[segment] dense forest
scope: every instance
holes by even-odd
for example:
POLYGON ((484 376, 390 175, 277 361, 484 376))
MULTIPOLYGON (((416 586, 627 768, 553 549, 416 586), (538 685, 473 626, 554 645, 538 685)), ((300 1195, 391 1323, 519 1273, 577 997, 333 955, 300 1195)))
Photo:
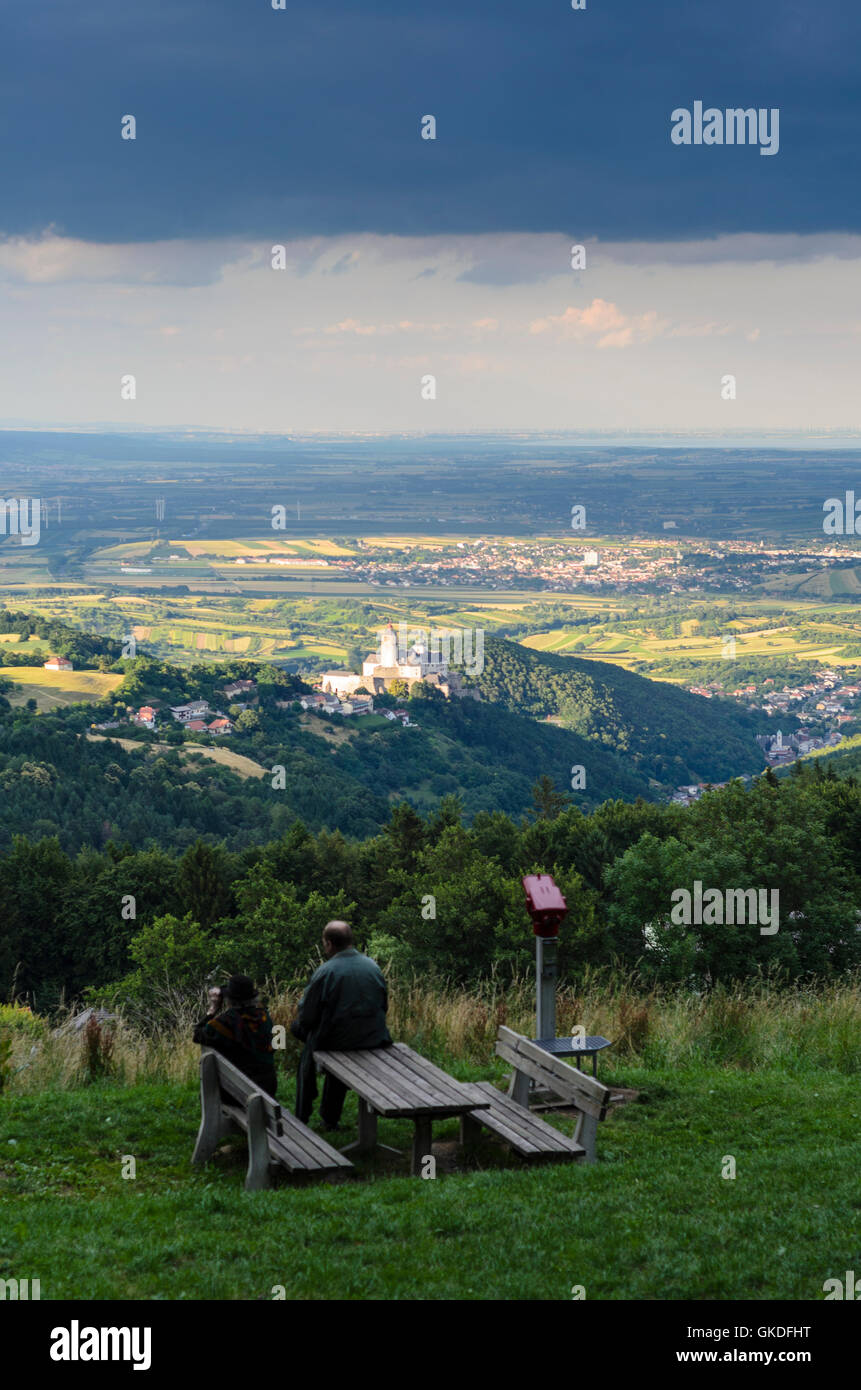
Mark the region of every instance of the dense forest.
POLYGON ((557 714, 570 729, 625 756, 631 768, 667 786, 700 781, 723 781, 743 773, 754 773, 763 767, 753 737, 770 726, 765 718, 728 703, 708 702, 664 682, 647 682, 643 677, 606 663, 532 651, 495 637, 485 642, 485 666, 474 683, 484 699, 534 718, 557 714))
POLYGON ((552 871, 566 896, 570 913, 560 936, 562 977, 575 980, 585 966, 622 965, 654 980, 707 985, 769 971, 790 978, 830 977, 861 964, 858 902, 861 885, 861 785, 823 772, 815 765, 779 781, 769 772, 746 789, 740 781, 711 792, 692 808, 612 801, 586 816, 576 807, 547 806, 517 821, 499 811, 479 813, 465 826, 458 798, 448 798, 427 818, 405 803, 395 805, 382 832, 360 841, 294 823, 275 840, 236 852, 201 840, 184 850, 113 844, 68 855, 54 839, 17 838, 0 860, 0 998, 29 997, 42 1010, 81 994, 153 1007, 167 986, 197 990, 211 972, 240 970, 284 983, 304 975, 313 960, 325 920, 345 916, 355 924, 360 944, 397 971, 467 983, 494 973, 504 978, 531 968, 533 945, 520 879, 525 872, 552 871), (763 936, 756 925, 673 926, 670 915, 672 891, 698 881, 710 887, 779 890, 780 930, 763 936))

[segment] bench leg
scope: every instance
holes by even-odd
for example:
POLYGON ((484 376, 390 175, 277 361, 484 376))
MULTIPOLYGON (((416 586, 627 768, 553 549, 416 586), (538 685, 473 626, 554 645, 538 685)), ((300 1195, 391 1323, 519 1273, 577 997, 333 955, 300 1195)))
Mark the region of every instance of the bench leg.
POLYGON ((432 1154, 432 1121, 430 1116, 419 1116, 414 1119, 414 1136, 412 1154, 412 1175, 417 1176, 421 1175, 423 1160, 432 1154))
POLYGON ((528 1076, 519 1070, 515 1069, 512 1075, 508 1093, 511 1099, 523 1107, 528 1108, 529 1102, 530 1081, 528 1076))
POLYGON ((596 1144, 598 1121, 595 1116, 580 1112, 574 1135, 575 1142, 579 1143, 585 1150, 585 1162, 597 1162, 596 1144))
POLYGON ((358 1143, 357 1148, 359 1152, 371 1152, 377 1147, 378 1119, 377 1114, 363 1098, 358 1097, 358 1143))
POLYGON ((254 1191, 268 1188, 271 1183, 269 1167, 269 1151, 266 1118, 265 1104, 262 1094, 256 1093, 249 1098, 247 1105, 248 1127, 248 1151, 249 1159, 245 1185, 245 1191, 254 1191))
POLYGON ((481 1123, 476 1115, 468 1114, 462 1114, 460 1121, 460 1142, 462 1146, 472 1145, 478 1142, 481 1132, 481 1123))
POLYGON ((208 1162, 214 1154, 220 1140, 230 1129, 229 1123, 222 1112, 216 1055, 210 1052, 201 1056, 200 1075, 201 1101, 201 1122, 191 1162, 201 1164, 208 1162))

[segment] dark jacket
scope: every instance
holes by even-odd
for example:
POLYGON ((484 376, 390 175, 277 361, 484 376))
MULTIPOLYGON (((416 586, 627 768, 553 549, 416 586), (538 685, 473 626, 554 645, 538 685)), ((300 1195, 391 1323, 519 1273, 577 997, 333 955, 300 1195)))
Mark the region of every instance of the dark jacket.
POLYGON ((306 1040, 309 1050, 356 1050, 390 1045, 391 1039, 386 1025, 387 997, 386 982, 376 962, 349 946, 335 954, 316 970, 299 1004, 298 1033, 306 1040))
POLYGON ((272 1022, 266 1009, 258 1004, 243 1004, 229 1007, 218 1015, 200 1020, 194 1028, 193 1037, 195 1042, 216 1050, 258 1085, 261 1089, 274 1096, 276 1092, 277 1082, 272 1041, 272 1022))

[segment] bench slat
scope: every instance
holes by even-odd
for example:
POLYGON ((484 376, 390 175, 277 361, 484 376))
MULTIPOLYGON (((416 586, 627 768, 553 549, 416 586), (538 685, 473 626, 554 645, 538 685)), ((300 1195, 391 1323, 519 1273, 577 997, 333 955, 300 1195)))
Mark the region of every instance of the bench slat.
POLYGON ((365 1099, 377 1113, 386 1116, 397 1114, 400 1108, 398 1098, 392 1096, 391 1092, 359 1067, 354 1064, 353 1059, 359 1054, 351 1053, 318 1051, 314 1055, 316 1060, 325 1070, 330 1072, 365 1099))
MULTIPOLYGON (((271 1157, 293 1172, 323 1173, 353 1167, 349 1160, 327 1145, 322 1146, 329 1152, 316 1152, 308 1145, 300 1131, 301 1122, 285 1111, 285 1121, 284 1132, 278 1137, 267 1125, 267 1139, 271 1157)), ((247 1134, 248 1130, 248 1118, 245 1106, 224 1104, 223 1109, 247 1134)))
POLYGON ((381 1092, 389 1098, 390 1102, 399 1106, 435 1103, 435 1098, 426 1086, 416 1086, 409 1074, 398 1064, 396 1059, 389 1060, 387 1054, 393 1049, 387 1048, 364 1051, 356 1057, 356 1064, 361 1074, 377 1085, 381 1092))
POLYGON ((472 1114, 476 1122, 499 1134, 515 1151, 526 1157, 558 1155, 575 1159, 585 1155, 583 1147, 497 1090, 491 1082, 471 1084, 468 1089, 479 1097, 490 1101, 489 1110, 478 1110, 472 1114))
POLYGON ((611 1090, 593 1077, 568 1064, 559 1057, 547 1052, 532 1041, 501 1025, 498 1031, 498 1042, 506 1044, 520 1054, 541 1065, 571 1086, 582 1092, 584 1096, 599 1105, 606 1105, 611 1090))
POLYGON ((391 1050, 396 1053, 401 1063, 423 1081, 432 1086, 435 1091, 450 1098, 453 1104, 458 1104, 462 1099, 462 1084, 403 1043, 396 1043, 391 1050))
MULTIPOLYGON (((477 1083, 475 1090, 476 1097, 484 1099, 488 1094, 491 1102, 490 1108, 497 1120, 501 1119, 507 1128, 515 1135, 527 1141, 539 1150, 552 1150, 559 1147, 556 1141, 559 1132, 554 1130, 548 1135, 545 1121, 503 1095, 492 1083, 477 1083)), ((482 1116, 475 1115, 478 1122, 482 1123, 482 1116)))
POLYGON ((570 1097, 577 1108, 599 1120, 604 1118, 612 1099, 610 1089, 591 1077, 539 1048, 531 1041, 500 1025, 495 1049, 497 1054, 531 1079, 539 1081, 566 1098, 570 1097))
POLYGON ((463 1113, 472 1108, 469 1097, 454 1079, 446 1077, 446 1085, 437 1090, 426 1077, 421 1076, 409 1065, 397 1045, 387 1048, 342 1052, 325 1050, 315 1053, 315 1058, 324 1069, 337 1076, 367 1101, 378 1114, 391 1118, 446 1117, 463 1113))
POLYGON ((363 1059, 363 1064, 371 1074, 390 1084, 393 1093, 402 1095, 405 1102, 413 1106, 438 1108, 441 1104, 460 1104, 463 1100, 462 1095, 420 1074, 417 1069, 409 1065, 409 1059, 404 1057, 403 1052, 393 1047, 377 1051, 363 1059))

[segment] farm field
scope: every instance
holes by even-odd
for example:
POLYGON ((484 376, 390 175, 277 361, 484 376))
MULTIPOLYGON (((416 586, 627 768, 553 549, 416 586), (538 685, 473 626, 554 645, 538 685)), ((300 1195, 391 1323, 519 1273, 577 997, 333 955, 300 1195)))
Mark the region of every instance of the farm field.
POLYGON ((44 639, 32 636, 23 640, 18 633, 0 633, 0 643, 9 647, 14 646, 17 652, 24 648, 35 656, 44 651, 49 650, 50 644, 44 639))
POLYGON ((115 742, 127 751, 151 749, 157 752, 179 752, 184 762, 193 762, 202 757, 227 767, 243 778, 261 778, 267 775, 268 770, 252 760, 225 747, 205 747, 190 745, 183 747, 159 742, 145 743, 137 740, 98 734, 87 732, 86 737, 90 742, 115 742))
POLYGON ((40 711, 47 711, 58 706, 79 703, 96 702, 112 692, 122 683, 123 677, 117 674, 88 671, 47 671, 40 667, 0 667, 0 676, 14 681, 14 688, 6 696, 12 705, 23 705, 29 698, 34 698, 40 711))
POLYGON ((178 599, 154 589, 128 593, 63 591, 40 595, 29 603, 8 598, 8 606, 32 609, 66 620, 76 627, 117 636, 132 633, 145 651, 181 665, 233 656, 290 665, 292 669, 353 666, 376 645, 378 632, 390 620, 413 629, 468 627, 507 634, 534 650, 606 661, 628 669, 644 669, 656 679, 689 680, 679 669, 686 663, 712 663, 725 659, 724 638, 734 637, 737 662, 797 659, 821 665, 861 666, 861 619, 852 605, 758 597, 741 603, 717 597, 706 604, 675 598, 675 631, 668 635, 666 611, 640 606, 637 601, 589 594, 575 597, 526 590, 499 595, 467 589, 383 592, 365 587, 362 595, 343 590, 363 586, 332 585, 338 595, 307 589, 301 594, 283 594, 267 583, 262 594, 245 585, 246 593, 188 593, 178 599), (551 613, 560 615, 552 627, 541 624, 551 613), (711 625, 707 635, 701 630, 705 613, 711 625))
MULTIPOLYGON (((598 633, 585 635, 576 629, 539 633, 522 638, 523 645, 541 651, 595 658, 632 669, 641 663, 682 658, 692 661, 715 661, 723 656, 724 635, 698 639, 687 637, 664 639, 633 632, 627 635, 598 633)), ((835 662, 853 666, 861 664, 861 655, 844 655, 847 637, 835 629, 831 640, 815 641, 799 637, 791 628, 768 628, 752 632, 737 632, 729 623, 724 634, 735 638, 735 659, 771 657, 788 657, 828 664, 835 662)))

